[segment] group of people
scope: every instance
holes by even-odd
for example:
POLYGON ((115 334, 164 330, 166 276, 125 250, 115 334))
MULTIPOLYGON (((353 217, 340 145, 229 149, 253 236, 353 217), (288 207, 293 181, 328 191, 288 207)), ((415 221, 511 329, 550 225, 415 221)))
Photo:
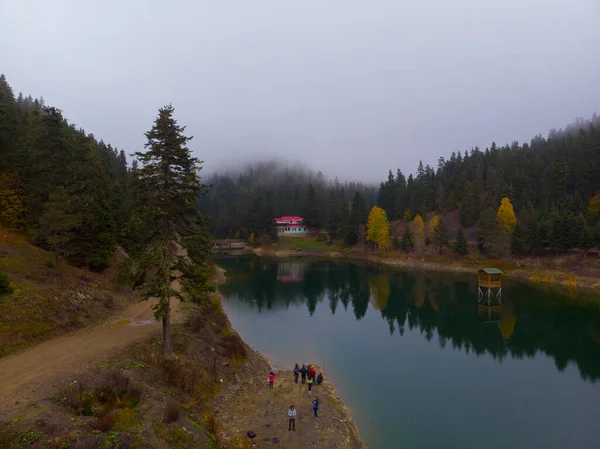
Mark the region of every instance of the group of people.
POLYGON ((308 368, 304 363, 301 368, 296 362, 293 372, 294 376, 294 381, 297 385, 299 376, 301 376, 301 382, 303 385, 306 384, 308 385, 308 392, 312 392, 312 387, 315 382, 320 385, 323 381, 323 377, 322 373, 316 374, 316 370, 314 365, 308 365, 308 368))
MULTIPOLYGON (((292 431, 291 430, 295 431, 295 421, 297 414, 297 412, 294 405, 291 405, 288 411, 288 416, 289 420, 288 431, 292 431)), ((319 418, 318 417, 319 401, 318 397, 315 397, 312 404, 313 408, 313 411, 315 419, 319 418)))
MULTIPOLYGON (((300 377, 302 385, 307 384, 309 394, 312 390, 312 387, 315 383, 319 385, 323 382, 323 376, 321 372, 317 375, 315 366, 310 364, 307 367, 304 363, 301 368, 296 362, 293 372, 294 382, 297 385, 300 377)), ((290 431, 295 431, 295 421, 297 414, 295 406, 291 405, 288 411, 289 424, 288 429, 290 431)), ((312 403, 313 411, 315 419, 318 419, 319 400, 316 396, 312 403)), ((270 371, 268 378, 268 383, 269 389, 274 389, 275 375, 273 371, 270 371)))

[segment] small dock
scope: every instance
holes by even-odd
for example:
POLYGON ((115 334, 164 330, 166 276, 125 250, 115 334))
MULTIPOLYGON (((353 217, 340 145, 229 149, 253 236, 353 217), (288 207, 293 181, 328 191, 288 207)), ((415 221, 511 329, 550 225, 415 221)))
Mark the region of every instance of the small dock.
POLYGON ((227 239, 223 240, 213 240, 213 250, 240 250, 245 248, 247 244, 246 240, 236 239, 227 239))
POLYGON ((213 256, 241 256, 247 254, 246 248, 247 246, 247 241, 240 239, 225 239, 223 240, 213 240, 213 256))

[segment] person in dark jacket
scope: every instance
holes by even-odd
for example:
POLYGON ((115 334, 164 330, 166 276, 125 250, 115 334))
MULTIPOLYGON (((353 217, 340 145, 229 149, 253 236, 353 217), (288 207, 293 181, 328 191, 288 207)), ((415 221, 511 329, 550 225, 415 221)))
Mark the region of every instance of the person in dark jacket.
POLYGON ((308 371, 305 365, 303 364, 302 368, 300 369, 301 377, 301 383, 304 384, 306 383, 306 376, 308 371))
POLYGON ((322 373, 319 373, 317 377, 317 384, 320 385, 323 381, 323 377, 322 373))
POLYGON ((296 362, 293 372, 294 378, 294 383, 297 384, 298 382, 298 378, 300 371, 299 366, 296 362))
POLYGON ((318 415, 319 401, 317 396, 313 401, 313 410, 315 418, 316 420, 318 417, 318 415))

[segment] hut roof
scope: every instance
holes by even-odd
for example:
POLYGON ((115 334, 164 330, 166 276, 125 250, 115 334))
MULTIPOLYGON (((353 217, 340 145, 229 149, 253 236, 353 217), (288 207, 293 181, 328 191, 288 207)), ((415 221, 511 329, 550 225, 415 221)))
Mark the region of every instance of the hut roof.
POLYGON ((480 273, 484 272, 487 274, 503 274, 503 273, 500 269, 494 268, 484 268, 479 270, 480 273))

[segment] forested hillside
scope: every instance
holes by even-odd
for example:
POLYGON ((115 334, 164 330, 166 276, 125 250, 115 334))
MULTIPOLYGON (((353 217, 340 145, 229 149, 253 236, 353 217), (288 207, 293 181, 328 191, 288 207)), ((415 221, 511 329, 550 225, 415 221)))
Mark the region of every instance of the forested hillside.
POLYGON ((0 221, 11 228, 26 231, 36 243, 67 257, 72 264, 98 270, 106 267, 117 243, 123 239, 128 218, 128 168, 124 151, 117 149, 70 123, 57 108, 45 104, 43 100, 14 94, 5 77, 0 74, 0 221))
MULTIPOLYGON (((440 220, 445 228, 443 216, 451 212, 459 213, 461 227, 475 229, 480 250, 491 255, 502 255, 510 247, 515 255, 540 254, 551 249, 560 253, 572 248, 590 249, 600 244, 600 117, 595 115, 589 120, 581 119, 561 130, 551 130, 547 138, 537 135, 528 143, 498 146, 494 143, 484 150, 477 148, 461 153, 452 152, 449 158, 440 157, 436 168, 420 163, 415 174, 406 176, 399 170, 389 172, 387 180, 381 183, 376 196, 374 187, 357 183, 328 182, 323 175, 273 164, 255 165, 238 175, 216 174, 207 180, 214 187, 201 201, 201 209, 212 217, 210 228, 216 237, 248 237, 251 233, 273 235, 272 217, 283 215, 301 215, 311 227, 326 230, 332 238, 343 238, 346 244, 352 245, 365 238, 384 247, 389 234, 382 235, 377 242, 367 234, 368 211, 375 204, 385 211, 385 219, 378 213, 377 218, 385 226, 393 220, 412 224, 411 229, 423 230, 425 221, 435 215, 432 222, 427 224, 429 240, 421 236, 424 245, 434 241, 434 228, 440 220), (506 222, 499 221, 498 209, 503 198, 507 198, 501 211, 506 222)), ((418 245, 419 235, 393 235, 407 226, 394 226, 391 234, 397 246, 401 245, 399 238, 404 238, 403 248, 409 250, 418 245)), ((448 243, 448 229, 440 229, 437 239, 440 249, 448 243)))
POLYGON ((390 218, 410 220, 417 214, 424 216, 427 212, 443 213, 459 209, 460 223, 465 228, 477 226, 480 249, 493 253, 500 246, 497 237, 510 233, 512 252, 518 255, 537 254, 549 248, 560 252, 573 248, 589 249, 600 243, 600 137, 600 117, 594 115, 591 120, 580 120, 562 130, 550 132, 547 138, 538 135, 528 143, 520 144, 516 142, 499 148, 494 142, 484 150, 476 148, 462 154, 453 152, 448 161, 440 157, 437 169, 419 164, 415 177, 411 174, 407 178, 398 170, 395 177, 390 169, 387 180, 381 183, 377 202, 390 218), (498 222, 498 211, 502 198, 508 198, 516 213, 516 223, 507 229, 501 229, 502 224, 498 222))
POLYGON ((342 226, 349 210, 348 206, 358 191, 370 207, 375 203, 377 192, 376 187, 354 182, 341 182, 327 179, 321 172, 315 173, 303 167, 287 167, 271 161, 271 163, 258 163, 247 168, 238 173, 216 173, 204 180, 211 188, 207 195, 201 197, 200 204, 201 210, 210 216, 209 228, 215 238, 224 238, 237 236, 248 237, 251 233, 260 234, 272 234, 274 226, 273 217, 287 215, 302 215, 312 227, 337 229, 342 226))

